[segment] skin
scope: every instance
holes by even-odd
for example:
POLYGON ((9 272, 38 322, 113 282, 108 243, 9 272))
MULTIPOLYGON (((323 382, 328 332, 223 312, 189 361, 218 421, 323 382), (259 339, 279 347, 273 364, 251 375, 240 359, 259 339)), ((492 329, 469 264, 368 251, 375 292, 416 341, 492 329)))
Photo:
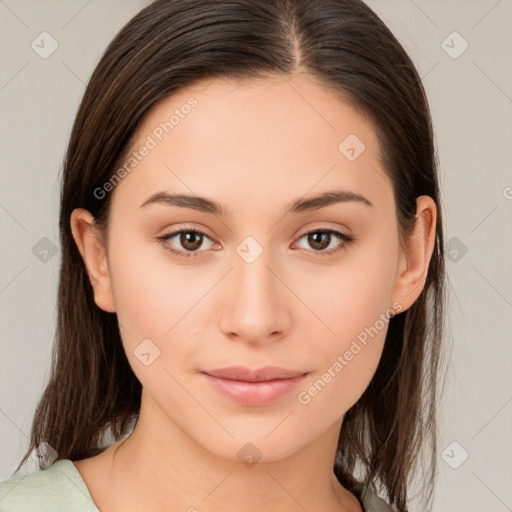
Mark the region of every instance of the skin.
MULTIPOLYGON (((430 196, 417 199, 417 223, 405 249, 400 246, 393 192, 379 159, 379 146, 373 125, 348 103, 304 73, 243 82, 219 78, 183 89, 157 103, 140 124, 134 149, 139 148, 156 127, 193 95, 199 104, 114 187, 108 241, 93 232, 91 214, 82 208, 72 211, 71 228, 89 275, 98 307, 117 314, 127 357, 143 388, 140 418, 132 434, 94 457, 74 462, 102 512, 150 510, 216 512, 228 508, 245 512, 323 510, 353 512, 362 510, 356 498, 339 484, 333 473, 334 456, 344 413, 360 398, 378 365, 388 324, 307 404, 299 403, 297 394, 311 387, 349 348, 356 336, 395 304, 396 313, 410 308, 423 288, 435 240, 436 207, 430 196), (272 365, 310 372, 300 387, 267 406, 243 406, 225 397, 204 382, 199 371, 234 365, 257 367, 272 365), (150 195, 162 191, 190 194, 214 199, 233 212, 232 218, 163 204, 139 207, 150 195), (336 203, 318 210, 284 215, 285 208, 295 199, 311 197, 336 187, 364 195, 374 207, 358 202, 336 203), (196 228, 207 232, 196 259, 175 257, 156 238, 182 228, 186 231, 196 228), (357 240, 347 245, 332 235, 328 249, 342 247, 337 254, 314 257, 321 249, 303 234, 323 228, 353 234, 357 240), (337 148, 348 134, 355 134, 367 147, 355 161, 349 161, 337 148), (160 349, 160 355, 147 367, 134 354, 135 348, 147 337, 160 349), (247 236, 253 237, 264 251, 249 264, 235 250, 247 236), (261 459, 249 468, 236 455, 248 441, 261 451, 261 459)), ((177 250, 194 252, 176 236, 166 243, 177 250)))

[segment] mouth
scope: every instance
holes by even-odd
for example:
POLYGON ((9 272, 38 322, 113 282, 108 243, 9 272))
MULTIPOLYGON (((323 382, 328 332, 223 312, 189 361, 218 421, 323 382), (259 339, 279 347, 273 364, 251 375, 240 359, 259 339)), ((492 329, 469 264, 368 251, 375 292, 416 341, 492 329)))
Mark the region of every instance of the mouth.
POLYGON ((235 366, 217 369, 207 370, 203 372, 211 376, 219 378, 233 380, 249 382, 260 382, 284 379, 292 379, 308 373, 307 371, 293 370, 275 366, 269 366, 256 369, 252 369, 241 366, 235 366))
POLYGON ((244 367, 233 367, 201 372, 203 376, 212 387, 221 394, 243 405, 252 406, 260 406, 270 404, 290 392, 300 384, 309 372, 290 370, 278 367, 268 367, 256 370, 251 370, 244 367))

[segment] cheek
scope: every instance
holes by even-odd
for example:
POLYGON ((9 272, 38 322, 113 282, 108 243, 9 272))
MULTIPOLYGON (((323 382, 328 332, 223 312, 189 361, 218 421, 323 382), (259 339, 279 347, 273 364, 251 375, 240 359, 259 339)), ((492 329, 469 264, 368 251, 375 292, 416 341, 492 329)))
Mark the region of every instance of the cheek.
POLYGON ((309 336, 318 340, 313 357, 319 363, 316 371, 301 389, 302 395, 297 396, 298 402, 311 408, 311 415, 317 407, 320 414, 322 408, 319 404, 329 404, 333 422, 356 402, 367 387, 379 363, 392 312, 391 301, 397 254, 393 247, 386 246, 381 252, 381 257, 376 257, 377 251, 359 252, 356 257, 348 256, 336 270, 330 269, 315 275, 315 287, 311 281, 304 289, 307 304, 322 321, 320 324, 323 335, 319 336, 318 321, 309 336))
POLYGON ((136 240, 134 244, 119 242, 116 246, 114 239, 112 244, 116 251, 111 258, 111 281, 119 319, 130 332, 135 332, 139 335, 163 337, 187 312, 200 298, 199 293, 201 289, 197 282, 197 273, 194 274, 193 266, 184 266, 177 264, 161 245, 155 241, 136 240))
POLYGON ((398 254, 393 246, 383 246, 378 250, 380 240, 376 239, 367 247, 348 252, 338 266, 319 268, 314 272, 307 272, 308 277, 302 282, 302 296, 307 304, 317 317, 323 321, 323 330, 327 338, 333 341, 329 344, 332 348, 343 349, 357 335, 373 325, 390 309, 398 254))
POLYGON ((137 354, 146 346, 152 357, 158 355, 152 368, 159 366, 169 367, 181 358, 178 347, 173 346, 171 359, 168 348, 173 339, 185 339, 187 334, 182 331, 187 324, 187 315, 200 298, 197 284, 193 284, 188 273, 182 271, 180 266, 171 264, 164 249, 156 242, 144 244, 140 242, 132 245, 119 238, 112 241, 113 252, 111 258, 111 283, 116 304, 116 312, 126 353, 135 372, 140 365, 136 358, 137 354), (133 250, 133 245, 138 246, 137 251, 133 250))
POLYGON ((327 332, 321 337, 317 336, 316 350, 312 353, 311 360, 316 361, 315 370, 299 391, 297 398, 298 403, 305 407, 306 416, 312 421, 323 415, 329 424, 339 420, 346 411, 355 404, 368 386, 378 366, 383 349, 391 312, 390 308, 381 308, 382 298, 373 290, 374 294, 352 294, 351 299, 344 304, 338 300, 340 306, 322 310, 326 321, 334 332, 327 332))

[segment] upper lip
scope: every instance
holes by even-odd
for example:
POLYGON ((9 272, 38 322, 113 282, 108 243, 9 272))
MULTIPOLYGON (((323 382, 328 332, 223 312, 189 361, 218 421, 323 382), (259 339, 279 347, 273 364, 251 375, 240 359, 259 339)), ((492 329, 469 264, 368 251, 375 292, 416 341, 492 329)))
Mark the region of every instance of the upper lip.
POLYGON ((269 366, 256 369, 252 369, 240 366, 209 370, 202 372, 211 376, 233 380, 236 380, 250 382, 258 382, 274 380, 295 378, 303 375, 309 372, 286 369, 275 366, 269 366))

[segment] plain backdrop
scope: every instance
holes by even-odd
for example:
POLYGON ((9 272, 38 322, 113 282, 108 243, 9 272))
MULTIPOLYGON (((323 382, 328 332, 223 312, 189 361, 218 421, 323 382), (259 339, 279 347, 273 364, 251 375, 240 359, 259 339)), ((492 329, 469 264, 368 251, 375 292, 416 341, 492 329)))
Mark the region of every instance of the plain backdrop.
MULTIPOLYGON (((434 508, 435 512, 504 512, 512 510, 512 333, 512 58, 512 0, 372 0, 367 3, 381 16, 410 54, 420 73, 430 102, 440 160, 448 272, 450 285, 447 342, 453 346, 440 416, 439 476, 434 508)), ((0 479, 9 478, 26 450, 33 412, 47 379, 56 318, 57 275, 60 263, 58 233, 59 184, 61 165, 75 114, 89 76, 112 37, 147 2, 140 0, 0 0, 0 136, 1 144, 0 227, 0 296, 1 324, 0 385, 0 479), (45 59, 33 46, 44 36, 46 51, 56 50, 45 59)))

